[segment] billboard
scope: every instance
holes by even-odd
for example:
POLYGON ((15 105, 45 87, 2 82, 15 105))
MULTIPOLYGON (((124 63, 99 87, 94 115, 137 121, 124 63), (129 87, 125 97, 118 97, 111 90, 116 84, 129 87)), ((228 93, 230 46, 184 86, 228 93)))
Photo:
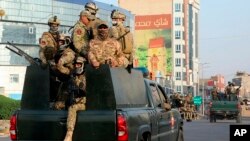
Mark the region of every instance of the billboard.
POLYGON ((158 71, 159 72, 161 73, 163 77, 172 73, 172 60, 171 37, 171 14, 160 14, 158 15, 151 15, 135 16, 135 40, 136 50, 135 61, 137 62, 133 63, 138 66, 143 66, 147 67, 154 77, 158 71))
POLYGON ((172 37, 172 0, 119 0, 119 6, 128 10, 135 14, 134 40, 136 49, 135 54, 134 61, 134 65, 138 67, 147 67, 154 77, 156 73, 160 73, 164 77, 171 75, 173 70, 172 65, 173 60, 172 56, 172 41, 171 43, 172 37))

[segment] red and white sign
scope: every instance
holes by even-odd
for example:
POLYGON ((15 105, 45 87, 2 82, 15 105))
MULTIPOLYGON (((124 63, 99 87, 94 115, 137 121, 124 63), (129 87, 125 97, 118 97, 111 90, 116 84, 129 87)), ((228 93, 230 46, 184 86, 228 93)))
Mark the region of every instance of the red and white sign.
POLYGON ((135 30, 139 30, 154 29, 171 29, 171 22, 172 24, 171 18, 171 14, 163 14, 159 15, 153 15, 139 16, 135 16, 135 30))

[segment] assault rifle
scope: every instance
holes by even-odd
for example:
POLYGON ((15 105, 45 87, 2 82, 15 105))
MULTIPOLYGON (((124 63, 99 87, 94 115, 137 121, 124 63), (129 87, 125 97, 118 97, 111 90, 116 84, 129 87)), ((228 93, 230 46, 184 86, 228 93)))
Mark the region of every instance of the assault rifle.
POLYGON ((40 66, 40 63, 38 61, 34 60, 34 58, 29 55, 19 48, 13 44, 7 41, 8 45, 9 45, 11 46, 6 46, 6 48, 18 55, 25 58, 28 62, 29 61, 30 64, 40 66))
POLYGON ((75 82, 76 77, 76 73, 73 71, 72 73, 71 71, 70 77, 68 81, 68 93, 69 95, 68 100, 66 105, 69 106, 70 106, 76 102, 75 99, 78 97, 80 97, 84 95, 83 90, 82 92, 80 88, 84 86, 81 86, 84 84, 80 83, 78 87, 75 82))

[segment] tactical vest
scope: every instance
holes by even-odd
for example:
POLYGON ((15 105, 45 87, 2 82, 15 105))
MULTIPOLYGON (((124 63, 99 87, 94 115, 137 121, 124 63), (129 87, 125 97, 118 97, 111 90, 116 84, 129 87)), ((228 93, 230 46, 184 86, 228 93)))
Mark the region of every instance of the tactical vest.
POLYGON ((133 49, 133 36, 129 29, 124 27, 125 26, 121 26, 119 27, 118 28, 118 35, 119 35, 118 39, 121 44, 123 52, 123 53, 128 54, 132 53, 133 49))

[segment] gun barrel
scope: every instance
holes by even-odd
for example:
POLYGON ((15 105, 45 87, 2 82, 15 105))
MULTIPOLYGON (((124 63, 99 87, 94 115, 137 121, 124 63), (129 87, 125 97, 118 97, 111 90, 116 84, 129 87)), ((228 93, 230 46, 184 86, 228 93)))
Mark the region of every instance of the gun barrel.
POLYGON ((18 47, 11 43, 7 41, 7 42, 11 47, 7 46, 5 47, 16 54, 20 56, 24 56, 26 60, 30 62, 30 64, 40 65, 38 64, 39 63, 35 61, 34 58, 29 55, 22 50, 18 48, 18 47), (14 48, 11 48, 12 46, 14 48))
POLYGON ((13 49, 8 46, 6 46, 6 48, 20 56, 22 56, 19 52, 13 49))

